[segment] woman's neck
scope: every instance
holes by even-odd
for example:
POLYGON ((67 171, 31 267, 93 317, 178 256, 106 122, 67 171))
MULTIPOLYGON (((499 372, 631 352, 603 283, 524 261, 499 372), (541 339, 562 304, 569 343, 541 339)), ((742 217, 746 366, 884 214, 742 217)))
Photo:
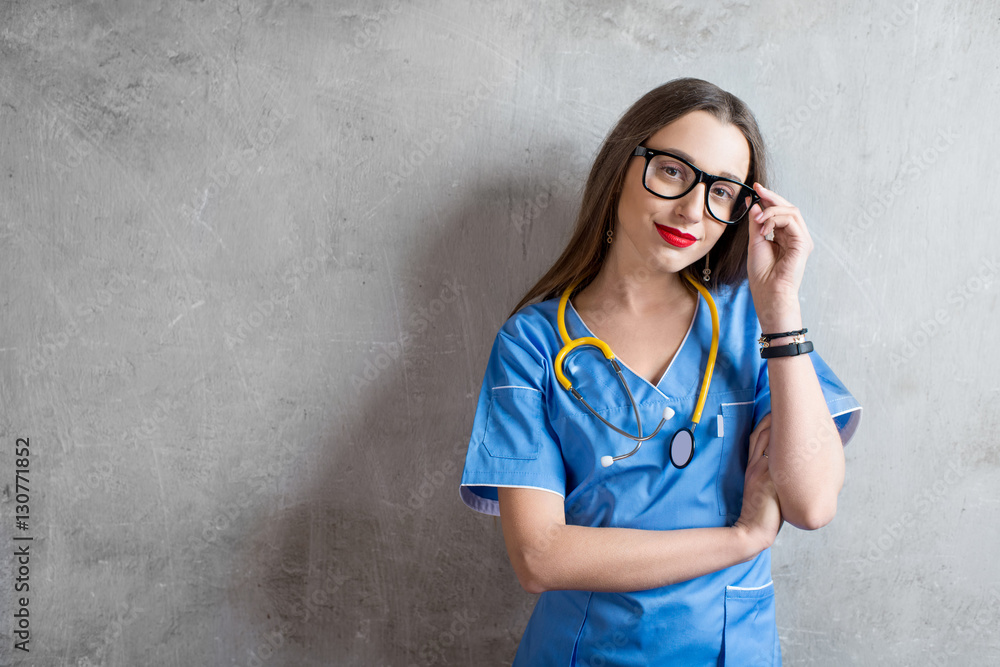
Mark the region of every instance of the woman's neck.
POLYGON ((662 269, 645 267, 639 262, 625 263, 616 258, 615 253, 610 253, 594 280, 580 294, 577 299, 586 308, 601 304, 606 308, 611 305, 620 312, 641 317, 673 309, 680 303, 691 300, 691 293, 683 283, 684 279, 680 274, 667 272, 662 269))

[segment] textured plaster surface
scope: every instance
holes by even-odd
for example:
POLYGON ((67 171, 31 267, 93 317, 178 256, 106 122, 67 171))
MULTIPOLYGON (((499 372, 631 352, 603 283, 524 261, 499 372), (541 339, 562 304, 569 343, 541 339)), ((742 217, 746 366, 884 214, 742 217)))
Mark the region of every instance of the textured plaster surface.
POLYGON ((1000 13, 992 2, 592 2, 88 2, 0 2, 0 272, 3 321, 0 357, 0 597, 0 665, 509 665, 533 603, 510 571, 498 522, 465 509, 456 492, 483 371, 494 335, 513 305, 563 248, 590 160, 615 120, 642 92, 679 75, 704 77, 739 95, 755 110, 772 151, 775 189, 802 209, 816 244, 801 292, 805 319, 818 350, 865 406, 861 430, 847 450, 847 480, 834 523, 815 533, 782 530, 773 552, 780 634, 786 665, 984 665, 1000 663, 1000 481, 995 338, 1000 254, 995 195, 1000 13), (30 536, 30 653, 15 651, 14 535, 30 536), (15 438, 31 438, 29 530, 15 528, 15 438))

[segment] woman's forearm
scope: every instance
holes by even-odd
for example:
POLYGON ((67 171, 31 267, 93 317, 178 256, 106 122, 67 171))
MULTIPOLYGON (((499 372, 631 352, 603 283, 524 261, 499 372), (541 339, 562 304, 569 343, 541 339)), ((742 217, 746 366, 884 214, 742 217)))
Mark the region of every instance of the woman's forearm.
MULTIPOLYGON (((807 354, 767 360, 771 398, 771 425, 770 444, 767 451, 772 480, 778 493, 784 519, 797 527, 810 530, 820 527, 831 521, 836 511, 837 498, 844 481, 845 462, 842 443, 827 406, 813 365, 807 354)), ((770 325, 777 328, 771 331, 786 331, 800 328, 801 318, 770 325)), ((791 339, 779 339, 771 342, 775 345, 787 344, 791 339)))
MULTIPOLYGON (((555 513, 531 511, 523 489, 501 489, 500 498, 504 536, 512 564, 523 587, 529 592, 540 593, 549 590, 585 590, 618 592, 644 590, 681 582, 749 560, 769 545, 741 526, 658 531, 654 530, 566 525, 555 513), (539 515, 553 517, 546 524, 540 524, 539 515)), ((562 510, 562 500, 554 494, 550 500, 562 510)), ((536 491, 533 503, 539 502, 537 494, 552 495, 536 491)))
POLYGON ((749 540, 734 528, 705 528, 665 531, 561 525, 551 530, 551 544, 526 548, 522 553, 525 571, 529 574, 525 588, 534 592, 564 589, 620 592, 650 589, 689 580, 745 561, 756 554, 749 545, 749 540))

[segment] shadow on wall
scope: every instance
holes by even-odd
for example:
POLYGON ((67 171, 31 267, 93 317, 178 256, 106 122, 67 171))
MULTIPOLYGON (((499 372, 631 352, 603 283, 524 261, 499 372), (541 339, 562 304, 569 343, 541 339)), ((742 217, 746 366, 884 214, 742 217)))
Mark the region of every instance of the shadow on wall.
POLYGON ((464 201, 448 213, 414 223, 436 231, 400 271, 414 280, 395 279, 403 329, 398 338, 335 379, 357 402, 352 421, 330 425, 319 468, 304 477, 296 498, 258 524, 239 555, 236 610, 257 633, 250 664, 365 665, 509 664, 536 598, 522 591, 508 562, 499 521, 464 507, 458 489, 484 369, 495 334, 519 298, 555 258, 572 227, 578 187, 567 175, 543 170, 538 188, 511 181, 506 188, 463 194, 464 201), (533 267, 518 272, 510 258, 527 256, 529 249, 539 256, 533 267))

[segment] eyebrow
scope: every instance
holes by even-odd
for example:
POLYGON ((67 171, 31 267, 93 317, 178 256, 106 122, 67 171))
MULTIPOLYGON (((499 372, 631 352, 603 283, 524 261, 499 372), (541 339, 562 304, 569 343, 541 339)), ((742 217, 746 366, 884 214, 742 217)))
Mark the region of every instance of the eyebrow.
MULTIPOLYGON (((655 148, 651 146, 646 146, 653 150, 657 150, 674 154, 697 166, 693 157, 682 150, 673 148, 661 149, 655 148)), ((737 175, 731 172, 723 171, 718 174, 712 174, 715 175, 720 176, 745 184, 745 181, 737 175)))

